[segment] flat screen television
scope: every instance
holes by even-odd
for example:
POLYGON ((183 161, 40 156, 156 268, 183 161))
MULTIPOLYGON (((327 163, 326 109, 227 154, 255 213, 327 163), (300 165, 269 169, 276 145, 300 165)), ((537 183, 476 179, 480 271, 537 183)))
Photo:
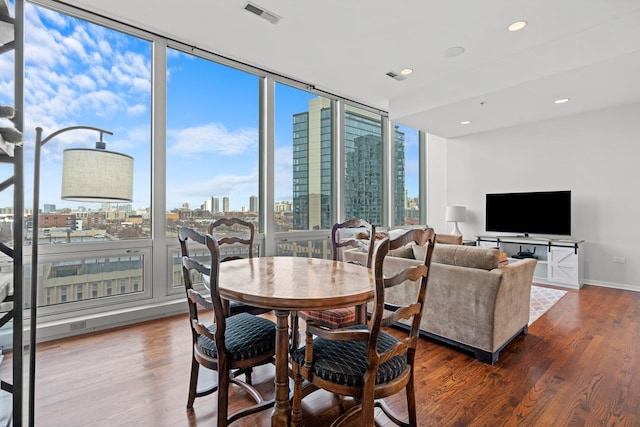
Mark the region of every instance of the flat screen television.
POLYGON ((486 232, 503 232, 518 233, 526 235, 532 234, 571 236, 571 191, 546 191, 544 192, 500 193, 486 194, 486 232))

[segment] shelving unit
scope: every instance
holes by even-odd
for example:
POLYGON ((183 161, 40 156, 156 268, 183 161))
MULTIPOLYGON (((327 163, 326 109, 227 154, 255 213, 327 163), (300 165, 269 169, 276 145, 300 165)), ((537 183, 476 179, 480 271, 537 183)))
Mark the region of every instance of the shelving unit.
POLYGON ((13 190, 13 218, 11 234, 2 234, 0 241, 0 256, 3 261, 0 265, 0 328, 10 327, 12 336, 10 349, 2 349, 0 356, 0 364, 4 362, 5 351, 10 352, 11 369, 2 369, 3 374, 0 380, 0 425, 14 425, 18 426, 30 424, 24 418, 26 395, 25 390, 29 390, 24 362, 28 357, 28 347, 25 343, 24 313, 23 242, 24 200, 23 139, 22 131, 23 125, 23 32, 24 0, 14 1, 16 19, 12 17, 6 0, 0 0, 0 56, 14 52, 14 105, 0 105, 0 164, 11 165, 2 167, 2 175, 9 171, 8 176, 0 176, 0 192, 13 190))
POLYGON ((534 254, 538 262, 534 274, 534 282, 539 283, 575 289, 581 288, 583 284, 583 257, 584 240, 536 238, 509 236, 476 236, 477 245, 485 247, 497 247, 501 252, 505 252, 511 262, 518 260, 513 256, 520 252, 529 252, 534 254))

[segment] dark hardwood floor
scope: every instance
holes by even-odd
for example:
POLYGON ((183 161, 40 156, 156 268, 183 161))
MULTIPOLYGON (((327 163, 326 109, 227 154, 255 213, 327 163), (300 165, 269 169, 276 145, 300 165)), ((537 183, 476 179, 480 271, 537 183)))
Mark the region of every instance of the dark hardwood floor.
MULTIPOLYGON (((530 327, 528 335, 518 337, 501 352, 498 363, 492 366, 475 361, 469 354, 426 340, 421 340, 416 370, 418 415, 422 426, 640 426, 640 293, 588 286, 578 291, 571 291, 530 327)), ((215 426, 215 395, 197 399, 192 414, 186 411, 190 350, 190 333, 186 315, 83 336, 39 344, 37 357, 36 426, 215 426)), ((317 392, 304 399, 305 424, 309 427, 326 427, 337 413, 334 397, 324 392, 317 392)), ((271 396, 273 367, 269 365, 257 371, 253 379, 260 389, 271 396)), ((269 426, 270 409, 235 423, 239 426, 269 426)), ((231 409, 247 401, 242 392, 236 389, 230 399, 231 409)), ((398 396, 388 400, 404 414, 404 396, 398 396)), ((378 415, 380 426, 393 425, 382 415, 378 415)))

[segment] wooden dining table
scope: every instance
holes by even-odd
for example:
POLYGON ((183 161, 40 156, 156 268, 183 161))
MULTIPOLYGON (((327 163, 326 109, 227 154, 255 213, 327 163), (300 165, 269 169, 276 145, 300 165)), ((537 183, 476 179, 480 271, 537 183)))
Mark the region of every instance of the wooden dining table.
POLYGON ((292 311, 311 310, 322 310, 346 307, 362 306, 374 297, 375 277, 372 270, 355 264, 322 259, 297 257, 258 257, 220 263, 220 272, 219 289, 221 297, 254 306, 273 309, 276 316, 275 375, 275 402, 271 420, 271 426, 289 426, 291 418, 291 410, 289 402, 289 371, 288 366, 289 334, 289 316, 292 311))

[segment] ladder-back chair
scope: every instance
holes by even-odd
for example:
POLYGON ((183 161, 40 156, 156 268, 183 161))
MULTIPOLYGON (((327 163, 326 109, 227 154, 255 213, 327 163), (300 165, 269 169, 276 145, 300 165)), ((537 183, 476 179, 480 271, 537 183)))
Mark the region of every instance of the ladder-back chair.
POLYGON ((422 230, 414 229, 395 239, 392 246, 388 237, 382 239, 376 249, 373 267, 375 271, 376 285, 372 316, 368 323, 344 328, 332 329, 316 325, 313 320, 307 322, 305 345, 292 352, 291 362, 294 379, 294 391, 292 405, 292 425, 299 425, 302 421, 302 399, 305 394, 302 385, 305 380, 317 387, 341 395, 354 397, 358 403, 333 422, 332 426, 339 426, 357 417, 357 425, 374 426, 374 408, 379 407, 397 425, 417 426, 414 386, 414 367, 420 322, 425 302, 431 259, 435 242, 433 229, 422 230), (389 278, 383 275, 383 263, 390 247, 400 247, 412 243, 419 245, 426 245, 427 249, 424 262, 408 268, 389 278), (408 420, 401 420, 387 406, 382 399, 397 393, 404 389, 406 393, 408 420), (385 290, 396 286, 408 286, 408 294, 416 296, 410 303, 401 306, 385 304, 385 290), (410 319, 411 331, 399 333, 404 337, 398 338, 382 329, 404 319, 410 319))

